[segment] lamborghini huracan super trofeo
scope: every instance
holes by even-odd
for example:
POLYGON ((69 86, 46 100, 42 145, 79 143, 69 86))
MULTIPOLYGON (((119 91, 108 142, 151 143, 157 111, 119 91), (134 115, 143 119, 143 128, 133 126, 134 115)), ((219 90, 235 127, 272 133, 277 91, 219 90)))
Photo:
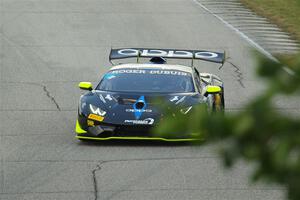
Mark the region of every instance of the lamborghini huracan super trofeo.
POLYGON ((225 53, 220 53, 208 51, 194 50, 150 49, 139 48, 128 48, 124 49, 112 49, 109 58, 110 62, 117 59, 132 58, 136 58, 138 63, 123 64, 113 65, 102 77, 95 88, 90 82, 80 82, 79 87, 88 92, 80 97, 78 111, 78 118, 76 122, 76 137, 81 140, 108 140, 112 139, 141 140, 185 141, 195 140, 191 137, 181 137, 175 134, 169 138, 153 136, 151 133, 152 128, 163 122, 161 118, 164 113, 155 100, 158 97, 167 103, 174 105, 172 109, 179 109, 183 116, 192 110, 194 106, 201 104, 205 104, 213 111, 223 111, 224 107, 224 90, 223 83, 220 78, 215 75, 208 73, 200 73, 193 65, 189 66, 171 64, 167 64, 166 59, 174 58, 177 59, 189 59, 193 62, 195 60, 199 60, 223 64, 224 62, 225 53), (146 63, 140 63, 139 58, 150 58, 150 61, 146 63))

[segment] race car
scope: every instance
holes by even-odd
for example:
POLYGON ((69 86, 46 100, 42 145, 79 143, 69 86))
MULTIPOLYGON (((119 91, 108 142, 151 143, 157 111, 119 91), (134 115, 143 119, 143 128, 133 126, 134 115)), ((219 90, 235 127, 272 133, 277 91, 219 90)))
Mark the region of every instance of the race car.
POLYGON ((111 49, 109 59, 113 66, 102 77, 96 87, 93 87, 91 82, 79 82, 79 88, 88 91, 80 97, 78 109, 78 118, 76 122, 76 138, 83 140, 109 140, 114 139, 137 140, 187 141, 191 141, 197 139, 188 135, 183 137, 174 133, 173 137, 158 137, 153 135, 151 130, 163 122, 162 117, 165 113, 154 99, 160 98, 166 103, 173 105, 172 109, 177 109, 182 115, 186 115, 196 106, 200 104, 206 104, 213 112, 222 112, 224 109, 224 89, 222 80, 218 76, 208 73, 201 73, 193 66, 193 60, 199 60, 223 64, 225 59, 225 53, 197 50, 152 49, 144 48, 124 48, 120 49, 111 49), (167 64, 167 59, 190 59, 192 62, 191 66, 167 64), (137 58, 137 63, 115 64, 111 61, 126 58, 137 58), (149 62, 145 63, 139 63, 140 58, 150 58, 149 62))

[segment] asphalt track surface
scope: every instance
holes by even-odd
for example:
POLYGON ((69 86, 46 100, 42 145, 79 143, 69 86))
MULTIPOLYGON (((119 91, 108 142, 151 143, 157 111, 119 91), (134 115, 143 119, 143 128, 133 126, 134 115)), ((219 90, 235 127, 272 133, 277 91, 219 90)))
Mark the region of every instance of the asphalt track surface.
MULTIPOLYGON (((260 184, 254 185, 250 184, 247 178, 253 167, 241 162, 231 170, 225 170, 217 154, 218 145, 198 146, 145 142, 121 142, 81 143, 74 138, 74 130, 78 99, 82 92, 77 87, 78 81, 91 81, 95 84, 103 72, 109 69, 108 54, 111 46, 118 47, 146 47, 226 50, 233 65, 227 63, 220 71, 216 65, 199 62, 197 66, 200 71, 211 72, 218 75, 224 80, 226 88, 225 98, 228 113, 243 109, 244 104, 263 90, 265 84, 254 77, 255 63, 248 43, 241 38, 217 19, 190 0, 131 0, 127 1, 119 0, 108 1, 98 0, 1 0, 1 50, 0 54, 1 68, 0 148, 1 163, 0 168, 0 199, 37 199, 41 200, 56 199, 76 200, 91 199, 226 199, 234 200, 251 199, 283 199, 283 189, 277 186, 260 184)), ((277 100, 278 108, 285 110, 300 110, 295 100, 286 105, 283 101, 277 100)))

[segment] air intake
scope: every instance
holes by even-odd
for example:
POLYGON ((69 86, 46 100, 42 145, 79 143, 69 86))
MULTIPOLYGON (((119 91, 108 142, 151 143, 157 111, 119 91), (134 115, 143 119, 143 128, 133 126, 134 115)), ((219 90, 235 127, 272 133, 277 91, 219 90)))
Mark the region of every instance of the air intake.
POLYGON ((165 59, 161 57, 152 57, 150 60, 151 63, 158 64, 165 64, 167 62, 166 59, 165 59))

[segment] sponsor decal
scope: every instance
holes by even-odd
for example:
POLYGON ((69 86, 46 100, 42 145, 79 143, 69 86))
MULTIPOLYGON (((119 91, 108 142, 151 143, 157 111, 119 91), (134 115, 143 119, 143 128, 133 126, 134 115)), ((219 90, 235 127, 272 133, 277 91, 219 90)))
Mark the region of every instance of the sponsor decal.
POLYGON ((143 57, 168 57, 173 58, 171 57, 184 58, 189 58, 208 59, 218 58, 218 54, 213 52, 205 51, 198 51, 178 50, 169 50, 149 49, 140 49, 142 50, 136 49, 120 49, 119 51, 118 49, 118 54, 125 56, 138 56, 140 52, 140 56, 143 57))
POLYGON ((197 58, 202 59, 200 58, 205 59, 210 59, 217 58, 218 56, 218 54, 217 53, 209 52, 196 52, 195 54, 195 58, 197 58))
POLYGON ((154 123, 154 119, 152 118, 146 118, 148 119, 140 120, 126 120, 123 122, 128 123, 142 125, 152 125, 154 123))
POLYGON ((191 74, 189 73, 184 72, 175 70, 142 70, 126 69, 123 69, 119 70, 115 70, 110 73, 117 74, 142 74, 159 75, 169 75, 186 76, 191 76, 191 74))
POLYGON ((119 54, 127 56, 137 56, 139 54, 139 50, 133 49, 122 49, 118 51, 118 55, 119 54))
POLYGON ((105 117, 97 115, 93 114, 89 114, 88 119, 90 119, 101 122, 105 119, 103 118, 105 117))
POLYGON ((147 106, 145 99, 144 95, 143 97, 142 95, 133 105, 134 112, 136 120, 141 119, 139 118, 143 115, 142 114, 146 108, 147 106))
POLYGON ((114 74, 118 74, 127 73, 142 74, 146 74, 146 70, 142 70, 132 69, 121 69, 119 70, 115 70, 110 73, 114 74))
MULTIPOLYGON (((153 111, 150 109, 146 109, 142 111, 141 112, 151 113, 153 111)), ((125 112, 130 112, 134 113, 136 111, 133 109, 126 109, 125 112)))
POLYGON ((151 74, 157 74, 162 75, 160 74, 165 75, 175 75, 184 76, 188 76, 188 73, 179 71, 163 70, 152 70, 148 72, 151 74))

